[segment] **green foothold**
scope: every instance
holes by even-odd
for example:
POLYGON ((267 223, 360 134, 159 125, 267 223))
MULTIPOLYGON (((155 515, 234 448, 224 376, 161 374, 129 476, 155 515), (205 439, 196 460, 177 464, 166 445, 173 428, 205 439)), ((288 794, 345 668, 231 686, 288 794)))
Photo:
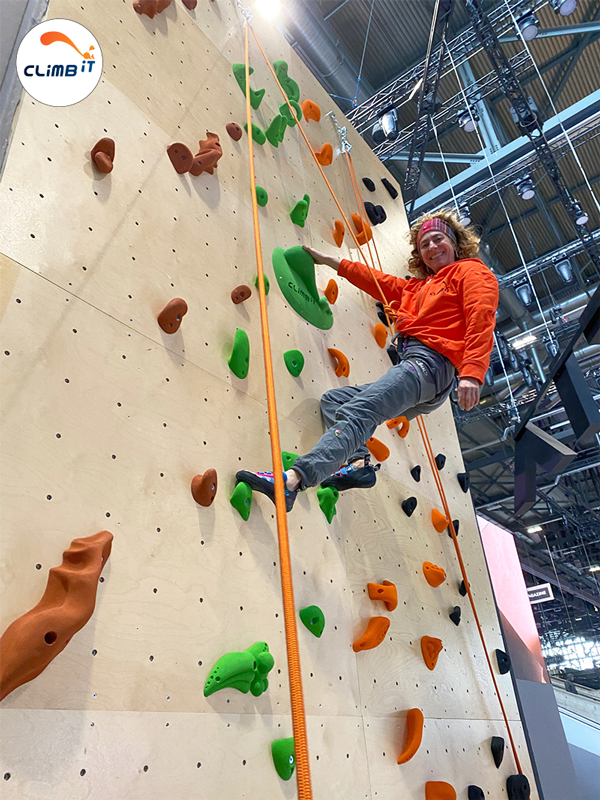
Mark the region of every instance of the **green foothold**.
POLYGON ((269 141, 274 147, 278 147, 278 144, 283 141, 285 130, 288 124, 286 118, 280 114, 275 117, 269 126, 266 132, 266 136, 269 141))
POLYGON ((310 198, 308 194, 305 194, 302 200, 298 201, 290 213, 290 217, 293 222, 303 228, 307 218, 310 205, 310 198))
MULTIPOLYGON (((268 295, 270 287, 270 284, 269 279, 265 274, 264 276, 264 281, 265 295, 268 295)), ((258 288, 258 275, 256 275, 254 283, 255 283, 256 288, 258 288)))
POLYGON ((257 666, 255 676, 250 687, 251 693, 256 697, 260 696, 268 687, 268 681, 267 676, 274 665, 274 659, 269 650, 267 643, 263 642, 259 642, 246 650, 255 657, 257 666))
POLYGON ((282 462, 284 471, 286 471, 292 467, 299 455, 285 451, 282 451, 282 462))
POLYGON ((256 196, 258 205, 262 207, 266 206, 268 202, 268 194, 266 190, 262 187, 256 185, 256 196))
POLYGON ((252 501, 252 490, 249 484, 242 481, 237 484, 230 498, 230 503, 239 513, 242 518, 246 521, 248 520, 250 514, 252 501))
MULTIPOLYGON (((266 136, 264 132, 260 127, 253 123, 252 124, 252 137, 257 144, 264 145, 266 141, 266 136)), ((244 128, 247 133, 248 130, 247 123, 244 123, 244 128)))
POLYGON ((272 257, 273 267, 278 284, 287 301, 294 310, 308 322, 318 328, 326 330, 332 327, 334 317, 329 303, 326 297, 320 297, 316 286, 314 261, 310 254, 300 246, 295 246, 286 250, 282 248, 275 248, 272 257))
POLYGON ((294 773, 295 763, 295 756, 294 739, 291 737, 273 741, 271 745, 271 749, 274 765, 279 776, 286 781, 290 779, 294 773))
POLYGON ((279 81, 289 99, 298 102, 300 97, 299 86, 293 79, 288 76, 288 64, 283 60, 279 60, 273 63, 273 67, 279 81))
POLYGON ((228 361, 229 366, 232 371, 238 378, 243 379, 247 377, 249 366, 249 341, 247 333, 241 328, 236 329, 232 353, 228 361))
POLYGON ((204 696, 208 697, 220 689, 234 688, 243 693, 250 691, 254 696, 258 696, 264 692, 269 685, 266 676, 275 663, 266 642, 259 642, 245 651, 228 653, 221 657, 211 671, 206 681, 204 689, 204 696))
POLYGON ((290 350, 283 353, 283 355, 286 366, 290 374, 295 377, 299 376, 304 366, 304 355, 298 350, 290 350))
POLYGON ((333 487, 322 487, 317 490, 317 496, 320 507, 326 517, 329 525, 337 512, 336 505, 339 495, 339 491, 333 487))
POLYGON ((286 123, 289 127, 294 127, 296 124, 296 119, 301 120, 302 118, 302 109, 298 102, 294 100, 290 100, 290 103, 296 114, 296 118, 295 118, 286 102, 282 103, 279 107, 280 114, 285 119, 286 123))
MULTIPOLYGON (((232 66, 234 76, 245 97, 246 91, 245 68, 245 64, 235 63, 232 66)), ((251 105, 254 110, 258 109, 265 93, 265 89, 257 90, 253 90, 251 87, 250 94, 251 105)), ((249 67, 249 74, 252 75, 254 71, 252 67, 249 67)))
POLYGON ((325 625, 325 618, 321 609, 317 606, 313 605, 300 610, 299 615, 302 622, 311 633, 318 638, 320 638, 323 632, 325 625))

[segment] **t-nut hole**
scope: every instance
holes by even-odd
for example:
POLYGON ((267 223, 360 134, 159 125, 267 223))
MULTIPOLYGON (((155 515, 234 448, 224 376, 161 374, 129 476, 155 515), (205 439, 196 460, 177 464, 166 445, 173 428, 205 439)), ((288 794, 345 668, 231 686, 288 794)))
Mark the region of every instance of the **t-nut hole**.
POLYGON ((57 638, 57 633, 53 631, 50 631, 45 634, 44 639, 46 643, 46 644, 51 645, 55 643, 58 637, 57 638))

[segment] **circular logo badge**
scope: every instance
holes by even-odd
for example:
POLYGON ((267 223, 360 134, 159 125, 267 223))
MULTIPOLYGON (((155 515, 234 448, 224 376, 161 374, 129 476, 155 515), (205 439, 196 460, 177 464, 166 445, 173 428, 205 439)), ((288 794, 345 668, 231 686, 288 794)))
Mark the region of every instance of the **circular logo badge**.
POLYGON ((98 42, 88 29, 76 22, 64 19, 52 19, 39 24, 26 34, 19 46, 16 63, 19 78, 25 91, 35 99, 44 104, 57 107, 69 106, 79 102, 89 95, 99 82, 102 72, 102 54, 98 42))

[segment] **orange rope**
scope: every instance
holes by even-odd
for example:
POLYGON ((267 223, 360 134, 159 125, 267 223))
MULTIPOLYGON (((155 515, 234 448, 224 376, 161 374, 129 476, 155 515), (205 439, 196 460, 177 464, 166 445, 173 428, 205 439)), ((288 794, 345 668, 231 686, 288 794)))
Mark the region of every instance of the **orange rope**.
POLYGON ((275 492, 275 498, 286 643, 287 652, 298 793, 299 800, 312 800, 312 793, 306 724, 293 587, 291 562, 285 503, 285 493, 282 469, 280 440, 277 414, 270 340, 264 283, 264 272, 255 182, 250 90, 248 21, 245 25, 245 55, 246 109, 248 133, 250 177, 260 310, 271 446, 275 492))

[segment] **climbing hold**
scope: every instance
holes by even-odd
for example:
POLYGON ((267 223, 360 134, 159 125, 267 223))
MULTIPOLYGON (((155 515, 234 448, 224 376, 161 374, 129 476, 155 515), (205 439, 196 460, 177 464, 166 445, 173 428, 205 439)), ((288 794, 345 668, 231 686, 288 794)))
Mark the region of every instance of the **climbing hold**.
POLYGON ((250 514, 252 501, 252 488, 246 483, 242 481, 236 485, 230 499, 230 503, 239 513, 242 518, 246 521, 248 520, 250 514))
POLYGON ((378 600, 384 602, 389 612, 394 611, 398 603, 397 589, 394 583, 384 580, 382 585, 374 583, 368 583, 368 588, 369 598, 372 600, 378 600))
POLYGON ((435 667, 439 656, 443 648, 442 639, 426 636, 421 637, 421 649, 424 661, 428 669, 432 671, 435 667))
MULTIPOLYGON (((460 524, 458 519, 454 520, 452 520, 452 524, 454 528, 455 534, 458 535, 459 529, 460 524)), ((448 525, 448 535, 451 539, 452 537, 452 533, 450 527, 450 525, 448 525)))
POLYGON ((503 760, 505 747, 505 741, 503 737, 497 736, 492 736, 490 743, 491 751, 496 768, 499 768, 503 760))
POLYGON ((171 0, 134 0, 133 5, 134 10, 139 14, 145 14, 152 19, 155 15, 160 13, 164 10, 171 4, 171 0))
MULTIPOLYGON (((388 327, 389 325, 384 308, 383 303, 378 301, 376 302, 376 306, 378 309, 377 315, 381 323, 388 327)), ((395 346, 394 349, 395 351, 395 346)))
POLYGON ((333 315, 329 302, 326 297, 320 297, 316 286, 314 261, 311 255, 300 246, 295 246, 286 250, 279 248, 275 248, 272 258, 275 275, 281 290, 289 304, 297 313, 314 326, 321 329, 330 329, 333 323, 333 315))
MULTIPOLYGON (((264 132, 260 127, 253 123, 252 124, 252 138, 260 145, 264 145, 266 140, 266 136, 264 132)), ((244 130, 248 131, 247 123, 244 123, 244 130)))
POLYGON ((468 800, 485 800, 485 795, 482 789, 475 785, 468 785, 468 800))
POLYGON ((508 800, 529 800, 530 796, 530 787, 529 782, 526 776, 522 774, 516 774, 508 777, 506 784, 508 800))
POLYGON ((49 570, 46 588, 40 601, 30 610, 10 624, 0 639, 0 700, 18 687, 36 678, 67 645, 75 633, 85 626, 93 614, 100 575, 110 555, 113 535, 105 530, 88 537, 74 539, 63 555, 62 564, 49 570))
POLYGON ((193 10, 196 8, 197 4, 197 0, 182 0, 183 3, 185 7, 189 10, 193 10))
POLYGON ((373 649, 382 643, 389 628, 391 622, 387 617, 377 616, 370 619, 366 630, 353 644, 353 649, 355 653, 363 650, 373 649))
POLYGON ((457 627, 460 623, 461 619, 461 608, 458 606, 454 606, 453 611, 449 615, 449 617, 453 622, 457 627))
POLYGON ((383 178, 382 181, 383 184, 389 193, 394 199, 398 197, 398 192, 397 190, 391 183, 387 178, 383 178))
MULTIPOLYGON (((270 287, 270 284, 268 276, 263 273, 263 283, 265 291, 265 295, 268 295, 270 287)), ((254 283, 256 288, 258 288, 258 274, 257 276, 256 274, 254 283)))
POLYGON ((389 448, 382 442, 374 437, 370 437, 366 442, 366 446, 377 461, 382 462, 388 458, 390 454, 389 448))
POLYGON ((321 148, 320 150, 314 152, 317 160, 322 166, 326 166, 331 165, 333 158, 333 149, 330 143, 326 142, 321 148))
POLYGON ((428 584, 435 588, 439 587, 446 579, 446 573, 444 569, 430 562, 423 562, 423 572, 428 584))
POLYGON ((294 110, 295 116, 291 111, 287 103, 282 103, 279 107, 280 114, 284 117, 286 122, 289 127, 295 127, 297 120, 302 119, 302 110, 299 104, 294 100, 290 100, 290 104, 294 110))
POLYGON ((291 453, 286 451, 282 451, 282 458, 283 470, 286 471, 291 468, 299 456, 298 454, 291 453))
POLYGON ((421 468, 418 464, 410 470, 410 473, 413 478, 416 482, 420 481, 421 472, 421 468))
MULTIPOLYGON (((408 419, 404 416, 400 416, 387 421, 386 424, 389 429, 392 429, 400 426, 398 433, 401 438, 405 438, 408 434, 410 427, 410 423, 408 419)), ((420 467, 413 468, 419 470, 419 478, 416 478, 418 481, 420 477, 420 467)))
POLYGON ((280 114, 275 116, 271 123, 266 131, 266 137, 273 146, 278 148, 279 143, 283 141, 285 131, 288 124, 286 118, 280 114))
POLYGON ((351 217, 357 232, 357 240, 360 245, 365 245, 368 241, 372 239, 373 234, 370 225, 357 214, 352 212, 351 217))
POLYGON ((371 179, 367 177, 363 177, 362 179, 363 183, 367 189, 371 192, 374 192, 376 187, 374 183, 371 179))
POLYGON ((158 324, 165 333, 172 334, 178 331, 183 317, 188 311, 187 303, 181 298, 174 298, 162 309, 157 318, 158 324))
POLYGON ((294 773, 295 763, 294 737, 290 737, 273 741, 271 745, 271 751, 274 765, 279 776, 286 781, 290 779, 294 773))
POLYGON ((327 285, 324 291, 325 296, 331 305, 335 304, 338 297, 338 284, 333 278, 329 280, 327 285))
POLYGON ((268 202, 268 194, 266 190, 262 187, 257 185, 256 188, 256 196, 257 204, 262 207, 266 206, 268 202))
POLYGON ((309 99, 305 99, 302 103, 301 106, 304 117, 307 122, 311 120, 320 121, 321 116, 321 112, 320 108, 317 103, 309 99))
POLYGON ((249 366, 249 341, 247 333, 243 329, 237 328, 235 334, 233 347, 231 355, 228 361, 228 364, 231 370, 238 378, 243 379, 247 377, 249 366))
POLYGON ((182 174, 186 173, 190 170, 194 158, 190 150, 185 144, 179 143, 172 143, 167 149, 167 153, 177 173, 182 174))
POLYGON ((416 497, 412 496, 401 502, 401 506, 405 514, 410 517, 416 508, 417 506, 417 501, 416 497))
POLYGON ((212 175, 222 154, 222 148, 217 134, 207 131, 207 138, 199 141, 199 151, 193 158, 192 164, 189 171, 193 176, 198 176, 204 172, 206 172, 212 175))
POLYGON ((376 323, 374 330, 374 336, 377 343, 380 348, 384 349, 386 345, 387 339, 387 330, 385 326, 380 323, 376 323))
POLYGON ((343 246, 342 245, 345 233, 345 228, 344 223, 340 220, 336 219, 334 223, 333 237, 335 244, 339 247, 343 246))
POLYGON ((433 508, 432 511, 432 523, 435 529, 440 533, 449 525, 449 519, 445 516, 437 509, 433 508))
POLYGON ((406 763, 415 755, 421 744, 423 731, 424 720, 424 716, 421 710, 417 708, 408 709, 406 721, 406 729, 405 746, 401 754, 398 758, 397 764, 402 764, 406 763))
POLYGON ((440 781, 430 781, 425 783, 425 796, 426 800, 457 800, 456 790, 448 783, 440 781))
POLYGON ((313 605, 302 609, 299 611, 299 615, 302 622, 306 627, 315 637, 320 638, 323 632, 325 625, 325 618, 322 610, 317 606, 313 605))
POLYGON ((301 373, 305 363, 303 354, 298 350, 289 350, 283 353, 284 361, 289 373, 294 377, 298 377, 301 373))
POLYGON ((436 467, 437 465, 438 470, 442 470, 446 462, 446 456, 440 453, 440 454, 436 455, 435 459, 436 467))
POLYGON ((317 498, 321 509, 325 515, 329 524, 337 513, 336 504, 339 497, 339 491, 334 487, 320 487, 317 491, 317 498))
POLYGON ((226 654, 219 659, 211 671, 206 681, 204 689, 204 696, 208 697, 220 689, 234 688, 243 693, 250 691, 256 697, 260 696, 268 687, 267 675, 274 666, 274 660, 266 642, 259 642, 242 652, 234 652, 226 654))
POLYGON ((498 667, 500 674, 505 674, 510 671, 511 664, 509 655, 501 649, 496 649, 495 651, 498 667))
POLYGON ((310 198, 308 194, 305 194, 303 199, 298 201, 290 213, 290 217, 293 223, 303 228, 308 214, 310 203, 310 198))
POLYGON ((242 138, 242 128, 238 124, 234 123, 227 123, 226 130, 229 135, 233 140, 238 141, 242 138))
POLYGON ((239 304, 243 302, 249 298, 252 293, 251 288, 245 285, 238 285, 231 293, 231 298, 234 304, 239 304))
POLYGON ((375 205, 368 201, 364 202, 364 207, 368 217, 372 225, 377 225, 383 222, 388 218, 385 211, 381 205, 375 205))
POLYGON ((328 348, 329 354, 336 360, 335 373, 337 377, 349 377, 350 366, 347 358, 340 350, 333 348, 328 348))
POLYGON ((464 580, 463 579, 459 585, 459 592, 463 597, 467 595, 467 591, 464 580))
POLYGON ((197 475, 192 479, 191 490, 194 499, 200 506, 208 507, 213 503, 217 490, 217 473, 212 467, 201 474, 197 475))
POLYGON ((115 143, 112 138, 104 137, 99 140, 94 146, 91 151, 91 158, 96 167, 103 173, 107 174, 112 171, 115 154, 115 143))
POLYGON ((288 64, 283 60, 278 60, 273 63, 273 68, 278 79, 285 93, 291 101, 295 101, 298 102, 300 94, 298 84, 293 79, 288 76, 288 64))
POLYGON ((470 478, 469 473, 466 472, 457 474, 457 478, 462 489, 465 493, 469 490, 470 482, 470 478))
MULTIPOLYGON (((237 63, 232 65, 232 70, 235 78, 244 96, 246 95, 245 64, 237 63)), ((265 93, 265 89, 257 90, 250 88, 250 97, 251 105, 254 110, 258 109, 265 93)), ((251 66, 249 69, 249 74, 252 75, 254 70, 251 66)))

